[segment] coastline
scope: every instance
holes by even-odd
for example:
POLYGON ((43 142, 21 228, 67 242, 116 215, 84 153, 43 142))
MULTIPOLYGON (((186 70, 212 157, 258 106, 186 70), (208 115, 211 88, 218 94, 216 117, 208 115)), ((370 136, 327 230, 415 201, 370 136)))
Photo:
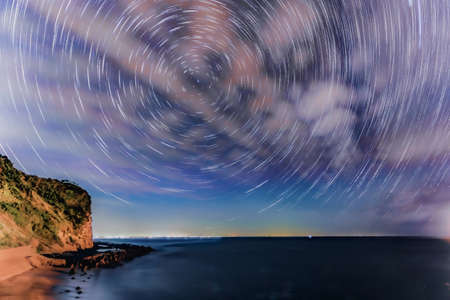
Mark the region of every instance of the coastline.
MULTIPOLYGON (((133 259, 147 254, 155 250, 153 248, 128 244, 95 243, 93 248, 83 250, 41 255, 37 254, 35 248, 28 246, 4 249, 0 250, 0 298, 13 299, 26 299, 33 300, 54 299, 56 294, 55 287, 59 285, 63 281, 65 276, 71 276, 80 271, 82 277, 86 275, 86 271, 90 269, 109 268, 117 267, 133 259)), ((70 291, 66 290, 66 292, 82 293, 81 288, 70 291)))

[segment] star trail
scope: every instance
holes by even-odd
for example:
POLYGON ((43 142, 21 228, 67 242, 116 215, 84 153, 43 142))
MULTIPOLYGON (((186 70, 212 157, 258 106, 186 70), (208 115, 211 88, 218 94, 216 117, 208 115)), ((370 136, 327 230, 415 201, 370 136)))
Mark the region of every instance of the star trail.
POLYGON ((93 194, 95 235, 232 235, 385 234, 450 235, 450 200, 450 51, 450 6, 446 0, 352 0, 252 0, 3 0, 0 10, 0 152, 10 157, 17 167, 37 175, 68 179, 81 185, 93 194))

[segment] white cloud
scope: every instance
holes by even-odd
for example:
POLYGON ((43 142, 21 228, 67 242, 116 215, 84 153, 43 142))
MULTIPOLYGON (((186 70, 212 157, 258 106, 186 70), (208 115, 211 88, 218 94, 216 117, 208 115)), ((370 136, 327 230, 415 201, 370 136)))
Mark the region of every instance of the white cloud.
POLYGON ((297 100, 297 106, 298 116, 303 119, 310 121, 321 116, 322 115, 333 110, 339 105, 349 103, 351 100, 351 93, 347 88, 339 84, 331 82, 317 82, 310 87, 307 92, 303 94, 302 98, 297 100))

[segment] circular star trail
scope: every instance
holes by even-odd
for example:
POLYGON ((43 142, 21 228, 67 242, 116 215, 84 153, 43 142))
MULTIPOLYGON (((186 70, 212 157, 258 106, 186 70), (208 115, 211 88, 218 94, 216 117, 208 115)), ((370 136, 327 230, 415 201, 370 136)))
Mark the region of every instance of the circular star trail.
POLYGON ((85 184, 93 192, 125 205, 151 200, 152 195, 165 195, 205 202, 233 205, 234 212, 220 217, 230 220, 250 214, 244 207, 253 203, 250 211, 257 216, 298 212, 307 211, 332 217, 345 230, 358 223, 362 232, 378 232, 448 234, 450 167, 449 43, 450 7, 444 0, 352 1, 264 0, 7 0, 0 4, 0 64, 2 71, 0 86, 0 151, 12 158, 20 168, 40 174, 63 177, 85 184))

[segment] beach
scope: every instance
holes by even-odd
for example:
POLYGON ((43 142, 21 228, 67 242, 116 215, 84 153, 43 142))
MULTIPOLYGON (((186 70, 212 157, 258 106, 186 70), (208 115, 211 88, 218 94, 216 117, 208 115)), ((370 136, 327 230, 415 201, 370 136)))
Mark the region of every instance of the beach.
POLYGON ((53 287, 59 283, 61 274, 53 270, 39 269, 36 268, 10 278, 5 280, 0 281, 0 299, 18 299, 31 300, 54 299, 53 291, 53 287))
POLYGON ((54 299, 56 295, 61 294, 73 295, 77 298, 84 290, 79 286, 91 278, 87 272, 95 271, 101 268, 112 268, 117 267, 140 256, 150 253, 153 249, 149 247, 136 246, 127 244, 113 244, 102 243, 96 244, 91 248, 82 250, 59 253, 38 255, 32 245, 28 246, 0 250, 0 299, 54 299), (69 281, 72 283, 79 283, 72 287, 66 285, 69 281))
POLYGON ((27 299, 31 300, 40 299, 53 299, 52 292, 52 288, 59 283, 60 274, 56 271, 44 266, 45 258, 38 255, 31 246, 20 247, 0 250, 0 299, 27 299))

